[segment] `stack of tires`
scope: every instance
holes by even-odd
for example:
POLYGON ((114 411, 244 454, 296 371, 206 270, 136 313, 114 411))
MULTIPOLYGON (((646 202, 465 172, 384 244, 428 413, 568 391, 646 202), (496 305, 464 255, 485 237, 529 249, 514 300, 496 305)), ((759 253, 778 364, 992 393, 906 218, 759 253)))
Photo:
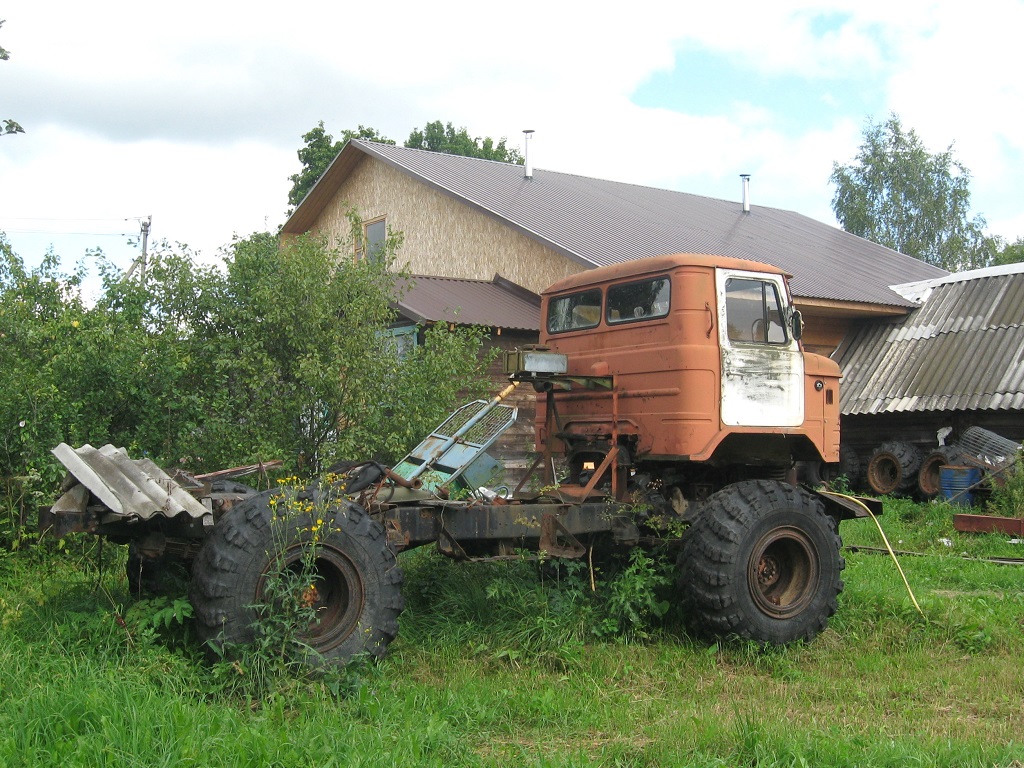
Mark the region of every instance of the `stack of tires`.
POLYGON ((941 492, 940 471, 942 466, 958 463, 961 452, 957 446, 941 446, 926 454, 913 444, 905 441, 887 441, 873 451, 867 465, 866 480, 870 491, 878 495, 913 496, 926 500, 936 497, 941 492))
POLYGON ((900 441, 888 441, 876 448, 868 461, 866 473, 867 484, 872 492, 878 495, 891 495, 904 496, 911 495, 916 488, 918 471, 923 458, 918 448, 911 443, 900 441))

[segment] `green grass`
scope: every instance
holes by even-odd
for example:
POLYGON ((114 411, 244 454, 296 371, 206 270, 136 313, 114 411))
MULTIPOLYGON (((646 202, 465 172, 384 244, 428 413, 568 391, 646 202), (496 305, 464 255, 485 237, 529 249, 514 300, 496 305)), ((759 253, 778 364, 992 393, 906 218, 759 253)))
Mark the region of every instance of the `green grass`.
MULTIPOLYGON (((396 766, 849 766, 1024 766, 1020 724, 1024 685, 1019 666, 1024 655, 1024 569, 959 557, 1023 557, 1024 551, 999 536, 959 535, 951 529, 949 507, 893 501, 881 521, 895 548, 923 553, 899 559, 925 615, 917 613, 888 555, 847 551, 846 589, 828 630, 811 644, 772 649, 741 642, 708 643, 685 634, 677 615, 612 640, 579 575, 524 563, 479 566, 450 563, 424 551, 405 555, 408 609, 390 656, 378 665, 355 668, 340 678, 280 679, 257 700, 225 682, 231 666, 211 667, 177 621, 152 627, 159 603, 130 608, 117 548, 107 546, 102 578, 97 576, 91 545, 78 555, 0 555, 0 765, 9 766, 396 766)), ((880 547, 881 539, 871 520, 843 523, 844 540, 861 547, 880 547)))

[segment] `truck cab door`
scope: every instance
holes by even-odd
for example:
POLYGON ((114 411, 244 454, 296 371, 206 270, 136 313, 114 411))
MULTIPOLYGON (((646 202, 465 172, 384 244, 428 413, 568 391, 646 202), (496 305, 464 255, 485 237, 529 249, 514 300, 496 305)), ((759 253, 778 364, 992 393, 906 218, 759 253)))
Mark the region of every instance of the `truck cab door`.
POLYGON ((784 277, 779 275, 718 268, 716 274, 721 362, 721 422, 727 426, 778 427, 798 427, 804 422, 804 359, 797 339, 793 337, 791 319, 792 313, 784 277))

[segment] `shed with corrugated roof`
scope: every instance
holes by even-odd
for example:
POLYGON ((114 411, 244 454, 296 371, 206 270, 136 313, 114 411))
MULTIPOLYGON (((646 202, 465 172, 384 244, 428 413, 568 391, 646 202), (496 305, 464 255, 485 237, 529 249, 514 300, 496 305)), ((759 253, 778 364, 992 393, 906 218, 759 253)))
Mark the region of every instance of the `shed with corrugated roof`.
POLYGON ((1010 264, 892 286, 897 293, 920 305, 906 317, 859 323, 834 355, 842 367, 841 407, 844 440, 863 454, 872 446, 889 439, 907 440, 923 447, 938 446, 938 431, 952 430, 944 440, 951 443, 969 426, 981 426, 1017 442, 1024 440, 1024 264, 1010 264))

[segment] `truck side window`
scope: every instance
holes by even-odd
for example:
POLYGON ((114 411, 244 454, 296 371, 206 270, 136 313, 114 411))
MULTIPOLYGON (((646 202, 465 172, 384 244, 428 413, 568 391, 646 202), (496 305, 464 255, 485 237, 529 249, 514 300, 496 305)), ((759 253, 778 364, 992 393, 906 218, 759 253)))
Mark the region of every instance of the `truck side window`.
POLYGON ((786 344, 787 338, 782 309, 782 305, 776 285, 771 282, 746 278, 729 278, 726 282, 726 317, 729 341, 745 343, 778 344, 786 344))
POLYGON ((599 324, 601 313, 601 292, 598 288, 555 298, 550 301, 548 310, 547 325, 548 332, 553 333, 569 331, 595 327, 599 324))
POLYGON ((614 285, 607 289, 607 314, 606 319, 609 324, 663 317, 667 316, 670 304, 670 281, 665 277, 614 285))

